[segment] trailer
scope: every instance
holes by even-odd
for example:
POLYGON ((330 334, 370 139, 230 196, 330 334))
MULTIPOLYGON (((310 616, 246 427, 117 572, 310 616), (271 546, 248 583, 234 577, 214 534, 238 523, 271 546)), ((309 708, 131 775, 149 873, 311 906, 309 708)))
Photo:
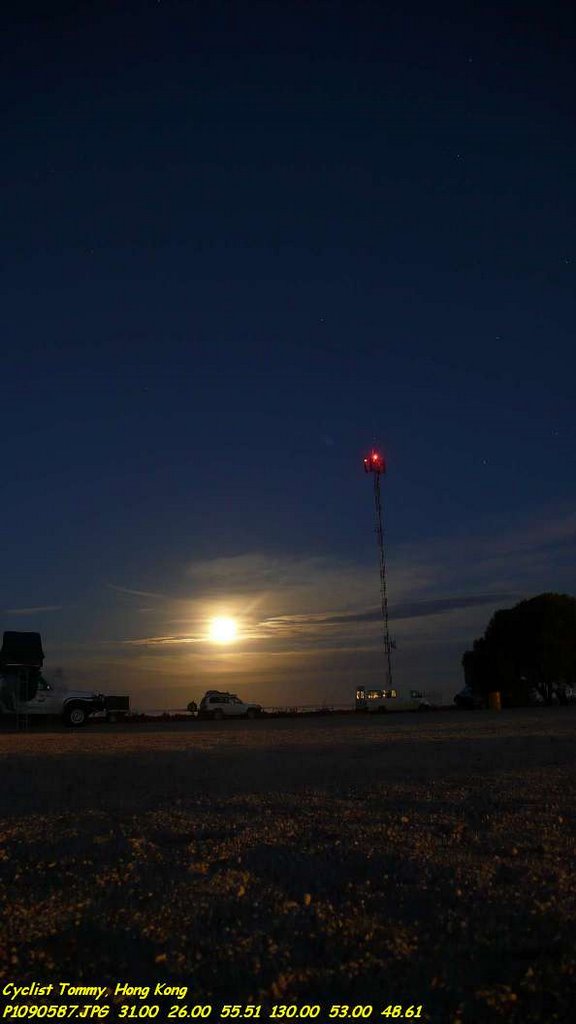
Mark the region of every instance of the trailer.
POLYGON ((126 695, 104 695, 106 720, 110 722, 121 721, 127 717, 130 713, 130 698, 126 695))

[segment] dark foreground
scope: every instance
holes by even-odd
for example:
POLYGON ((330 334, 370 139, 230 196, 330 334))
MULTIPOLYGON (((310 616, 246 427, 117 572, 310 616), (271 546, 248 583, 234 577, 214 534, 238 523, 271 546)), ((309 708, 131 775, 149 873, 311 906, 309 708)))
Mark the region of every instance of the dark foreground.
POLYGON ((520 711, 327 719, 93 727, 77 733, 62 730, 0 735, 2 762, 0 809, 4 819, 0 856, 7 942, 0 967, 3 983, 60 980, 97 985, 164 980, 189 985, 195 1003, 278 1003, 423 1004, 427 1021, 565 1022, 570 1018, 576 982, 575 832, 576 712, 573 708, 520 711))

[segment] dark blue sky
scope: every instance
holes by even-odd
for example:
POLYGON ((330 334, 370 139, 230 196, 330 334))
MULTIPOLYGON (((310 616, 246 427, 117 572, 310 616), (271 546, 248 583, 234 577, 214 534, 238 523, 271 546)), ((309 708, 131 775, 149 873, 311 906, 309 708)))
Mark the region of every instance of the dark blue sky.
POLYGON ((29 4, 6 7, 1 34, 4 100, 1 241, 3 500, 2 628, 42 629, 49 666, 63 665, 70 679, 132 690, 135 703, 175 705, 223 682, 261 700, 348 699, 356 681, 376 680, 383 666, 377 625, 366 620, 379 603, 370 481, 362 474, 361 457, 375 438, 386 450, 390 469, 384 483, 391 611, 396 618, 398 680, 453 691, 460 683, 460 655, 496 609, 543 590, 574 591, 576 515, 574 381, 574 20, 566 4, 298 3, 149 2, 29 4), (206 622, 216 612, 239 618, 241 641, 224 652, 205 642, 206 622))

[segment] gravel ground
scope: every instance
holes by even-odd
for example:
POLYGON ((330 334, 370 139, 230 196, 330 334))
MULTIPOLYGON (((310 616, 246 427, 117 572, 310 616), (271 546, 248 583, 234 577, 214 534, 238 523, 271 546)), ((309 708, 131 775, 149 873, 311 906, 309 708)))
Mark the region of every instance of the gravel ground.
POLYGON ((2 764, 0 861, 6 942, 0 963, 1 978, 18 982, 67 980, 85 984, 165 980, 190 986, 196 1002, 322 1003, 424 1004, 423 1019, 435 1022, 562 1022, 570 1020, 576 981, 575 824, 576 708, 420 715, 350 716, 275 720, 91 726, 77 733, 55 727, 0 734, 2 764))

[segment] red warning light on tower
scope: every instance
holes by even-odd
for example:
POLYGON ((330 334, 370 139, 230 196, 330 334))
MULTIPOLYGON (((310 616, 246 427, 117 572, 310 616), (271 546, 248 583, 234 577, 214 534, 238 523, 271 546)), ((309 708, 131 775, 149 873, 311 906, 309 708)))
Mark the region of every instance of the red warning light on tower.
POLYGON ((369 454, 363 460, 365 472, 381 474, 386 472, 386 464, 383 455, 375 449, 372 449, 369 454))

